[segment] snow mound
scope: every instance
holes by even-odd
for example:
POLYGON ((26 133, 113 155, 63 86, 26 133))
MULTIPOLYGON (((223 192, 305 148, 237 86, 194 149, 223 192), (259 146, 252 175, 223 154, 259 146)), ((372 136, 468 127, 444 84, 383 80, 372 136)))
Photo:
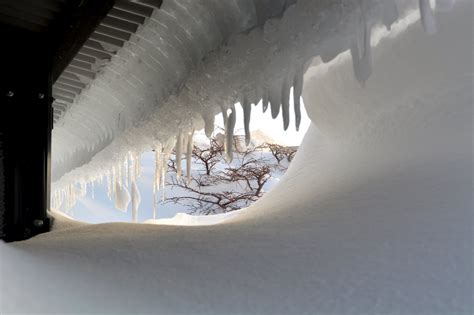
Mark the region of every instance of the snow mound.
POLYGON ((173 217, 164 219, 148 220, 143 223, 147 224, 165 225, 188 226, 202 226, 213 225, 223 223, 239 215, 247 209, 242 209, 234 211, 225 213, 209 215, 191 215, 184 213, 178 213, 173 217))

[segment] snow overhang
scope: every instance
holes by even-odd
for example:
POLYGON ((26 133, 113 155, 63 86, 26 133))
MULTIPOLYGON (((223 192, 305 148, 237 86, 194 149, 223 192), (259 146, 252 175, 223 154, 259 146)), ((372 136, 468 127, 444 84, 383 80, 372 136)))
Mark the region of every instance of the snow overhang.
POLYGON ((53 92, 54 124, 58 121, 81 93, 84 88, 91 84, 100 70, 107 65, 110 60, 117 52, 145 22, 152 14, 154 9, 158 9, 161 5, 161 0, 150 1, 116 1, 105 16, 101 19, 99 24, 95 26, 93 32, 89 34, 79 49, 58 77, 54 79, 53 92))

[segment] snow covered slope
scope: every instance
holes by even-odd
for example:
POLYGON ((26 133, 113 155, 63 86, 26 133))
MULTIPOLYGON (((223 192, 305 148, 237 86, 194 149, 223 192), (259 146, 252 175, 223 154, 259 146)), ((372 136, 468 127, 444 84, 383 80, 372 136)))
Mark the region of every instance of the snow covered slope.
POLYGON ((1 256, 0 312, 5 313, 82 313, 235 314, 473 314, 472 267, 472 216, 473 212, 472 187, 472 88, 473 84, 472 1, 457 1, 452 11, 436 13, 436 34, 428 36, 420 23, 408 18, 393 26, 394 36, 382 39, 373 50, 373 72, 363 88, 353 78, 353 67, 350 55, 341 55, 329 65, 312 68, 306 74, 304 98, 309 115, 314 122, 282 182, 246 212, 224 224, 196 227, 119 224, 92 225, 57 231, 17 244, 0 244, 1 256))

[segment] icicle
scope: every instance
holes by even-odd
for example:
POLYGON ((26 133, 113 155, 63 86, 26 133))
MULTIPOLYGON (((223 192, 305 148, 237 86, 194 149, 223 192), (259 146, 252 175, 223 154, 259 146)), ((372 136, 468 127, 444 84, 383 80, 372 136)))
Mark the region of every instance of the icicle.
POLYGON ((223 117, 224 129, 226 128, 228 120, 227 109, 223 106, 221 106, 222 115, 223 117))
POLYGON ((116 180, 115 185, 115 192, 114 197, 115 207, 119 210, 125 212, 127 211, 129 203, 130 203, 130 195, 128 191, 125 187, 120 184, 118 180, 116 180))
POLYGON ((163 157, 163 161, 162 166, 163 167, 161 175, 162 176, 161 183, 161 202, 164 202, 165 184, 167 169, 167 162, 169 158, 169 155, 167 158, 163 157))
POLYGON ((320 57, 323 62, 323 63, 327 63, 331 61, 337 57, 341 52, 346 50, 347 48, 347 41, 340 37, 341 36, 330 36, 325 40, 324 44, 319 47, 318 47, 320 57))
POLYGON ((161 182, 162 184, 162 188, 164 188, 165 184, 165 178, 168 168, 168 161, 170 158, 173 148, 173 144, 172 138, 165 143, 165 144, 163 148, 163 152, 162 159, 163 160, 162 165, 163 169, 162 170, 162 178, 161 182))
POLYGON ((158 203, 157 199, 157 195, 155 192, 153 195, 153 219, 156 219, 157 215, 157 203, 158 203))
POLYGON ((290 117, 289 116, 289 105, 290 107, 289 101, 291 86, 288 82, 287 78, 286 77, 283 81, 282 88, 282 111, 283 123, 283 127, 285 131, 288 129, 290 117))
POLYGON ((396 4, 395 1, 389 0, 388 1, 384 1, 383 8, 383 22, 387 29, 387 30, 391 30, 391 25, 397 21, 399 17, 399 12, 396 4))
POLYGON ((133 180, 131 184, 131 188, 132 208, 132 218, 133 222, 138 222, 138 214, 139 206, 141 202, 141 196, 137 185, 135 180, 133 180))
POLYGON ((187 133, 183 133, 182 138, 182 153, 185 154, 187 150, 188 142, 188 135, 187 133))
POLYGON ((91 191, 92 199, 95 200, 95 184, 94 180, 91 184, 91 191))
POLYGON ((251 114, 251 104, 246 97, 245 97, 242 103, 241 104, 243 109, 244 119, 245 139, 246 146, 249 146, 251 138, 250 126, 251 114))
POLYGON ((226 142, 225 146, 226 150, 226 160, 229 164, 232 161, 233 157, 233 139, 234 131, 236 120, 236 112, 234 104, 231 109, 231 112, 228 118, 228 121, 226 131, 226 142))
POLYGON ((119 163, 117 169, 118 169, 117 173, 118 181, 121 186, 123 186, 123 182, 122 169, 122 165, 123 164, 119 163))
POLYGON ((269 104, 269 100, 268 91, 266 90, 264 90, 262 101, 262 107, 263 113, 265 113, 267 109, 269 104))
MULTIPOLYGON (((158 186, 158 179, 157 179, 159 172, 159 161, 158 163, 159 156, 159 152, 157 148, 154 149, 155 153, 155 165, 153 181, 152 190, 152 196, 153 194, 152 202, 153 200, 152 207, 153 215, 155 218, 156 208, 156 198, 158 189, 157 184, 158 186)), ((132 218, 133 216, 134 200, 134 196, 132 191, 132 218)), ((132 178, 132 182, 134 181, 132 178)))
POLYGON ((371 30, 369 27, 367 22, 363 18, 363 34, 362 38, 356 37, 355 41, 352 45, 350 50, 352 56, 354 73, 357 80, 364 86, 366 82, 370 76, 372 72, 372 68, 371 45, 370 43, 371 39, 371 30), (359 47, 363 47, 361 54, 359 52, 359 47), (358 43, 358 41, 362 41, 362 43, 358 43))
POLYGON ((162 162, 161 163, 162 168, 161 175, 161 201, 163 202, 165 198, 165 191, 166 177, 168 166, 168 161, 170 158, 173 148, 174 144, 172 140, 173 139, 169 139, 163 146, 163 151, 161 157, 162 162))
POLYGON ((194 130, 191 132, 189 132, 187 142, 186 161, 186 171, 188 185, 191 181, 191 170, 192 160, 193 142, 193 138, 194 130))
POLYGON ((135 177, 136 179, 140 177, 141 175, 141 165, 140 161, 141 163, 140 157, 137 153, 135 156, 136 161, 135 166, 136 164, 136 173, 135 177))
POLYGON ((203 119, 205 124, 205 133, 208 138, 211 138, 212 134, 214 131, 215 116, 211 113, 207 113, 203 115, 203 119))
POLYGON ((433 10, 432 9, 430 4, 430 0, 419 0, 419 7, 421 19, 422 24, 426 33, 431 34, 432 34, 436 33, 437 29, 436 28, 436 23, 433 10))
POLYGON ((299 127, 301 122, 301 107, 300 103, 303 86, 304 67, 302 65, 297 71, 294 77, 293 88, 294 109, 295 115, 295 122, 296 130, 299 131, 299 127))
POLYGON ((81 194, 82 196, 86 196, 87 194, 87 184, 84 180, 84 182, 82 182, 82 189, 81 194))
POLYGON ((270 90, 269 98, 271 109, 271 114, 273 119, 274 119, 278 116, 280 109, 282 92, 281 91, 281 84, 277 84, 280 82, 276 82, 272 87, 270 90))
POLYGON ((113 195, 112 186, 111 176, 109 172, 106 177, 107 187, 107 195, 110 201, 112 200, 112 193, 113 195))
MULTIPOLYGON (((159 161, 159 152, 157 148, 155 148, 155 169, 153 183, 153 187, 152 191, 153 195, 153 214, 155 214, 156 210, 156 199, 157 192, 159 188, 159 178, 158 180, 160 170, 159 161)), ((132 207, 133 209, 134 198, 132 193, 132 207)))
POLYGON ((161 189, 163 189, 165 185, 166 176, 167 172, 168 165, 168 161, 170 157, 170 152, 171 154, 172 149, 169 149, 169 147, 173 148, 167 144, 166 143, 163 149, 163 153, 161 157, 162 161, 161 163, 162 169, 161 174, 162 178, 160 182, 161 182, 161 189))
POLYGON ((115 188, 116 188, 115 184, 116 182, 116 178, 115 169, 116 168, 112 167, 112 179, 111 177, 112 185, 112 195, 114 198, 116 190, 115 188))
POLYGON ((126 187, 129 188, 130 186, 130 180, 129 175, 130 177, 129 166, 129 155, 128 153, 123 164, 124 170, 125 179, 126 187))
POLYGON ((178 133, 176 144, 176 159, 177 175, 177 179, 179 180, 181 176, 182 172, 181 160, 182 152, 182 134, 180 130, 178 133))
POLYGON ((155 153, 155 172, 153 176, 153 194, 155 194, 157 189, 158 184, 158 180, 159 164, 160 154, 156 148, 154 149, 155 153))

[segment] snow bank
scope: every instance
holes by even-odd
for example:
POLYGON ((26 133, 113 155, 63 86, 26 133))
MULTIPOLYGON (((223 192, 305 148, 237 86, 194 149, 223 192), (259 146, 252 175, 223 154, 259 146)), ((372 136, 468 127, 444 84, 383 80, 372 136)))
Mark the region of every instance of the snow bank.
POLYGON ((202 226, 213 225, 223 223, 239 215, 248 209, 242 209, 234 211, 225 213, 209 215, 191 215, 184 213, 177 213, 174 217, 170 218, 153 220, 148 220, 143 223, 148 224, 164 225, 187 226, 202 226))
POLYGON ((343 55, 326 68, 313 68, 307 73, 303 95, 309 115, 314 122, 289 169, 279 185, 244 213, 224 224, 196 227, 114 224, 93 225, 54 232, 17 244, 0 244, 1 255, 0 312, 5 313, 76 313, 247 314, 472 314, 472 210, 472 104, 473 56, 472 37, 472 1, 457 1, 451 12, 436 13, 437 33, 428 37, 419 22, 405 25, 396 37, 383 39, 372 52, 373 72, 363 90, 354 78, 351 58, 343 55))

